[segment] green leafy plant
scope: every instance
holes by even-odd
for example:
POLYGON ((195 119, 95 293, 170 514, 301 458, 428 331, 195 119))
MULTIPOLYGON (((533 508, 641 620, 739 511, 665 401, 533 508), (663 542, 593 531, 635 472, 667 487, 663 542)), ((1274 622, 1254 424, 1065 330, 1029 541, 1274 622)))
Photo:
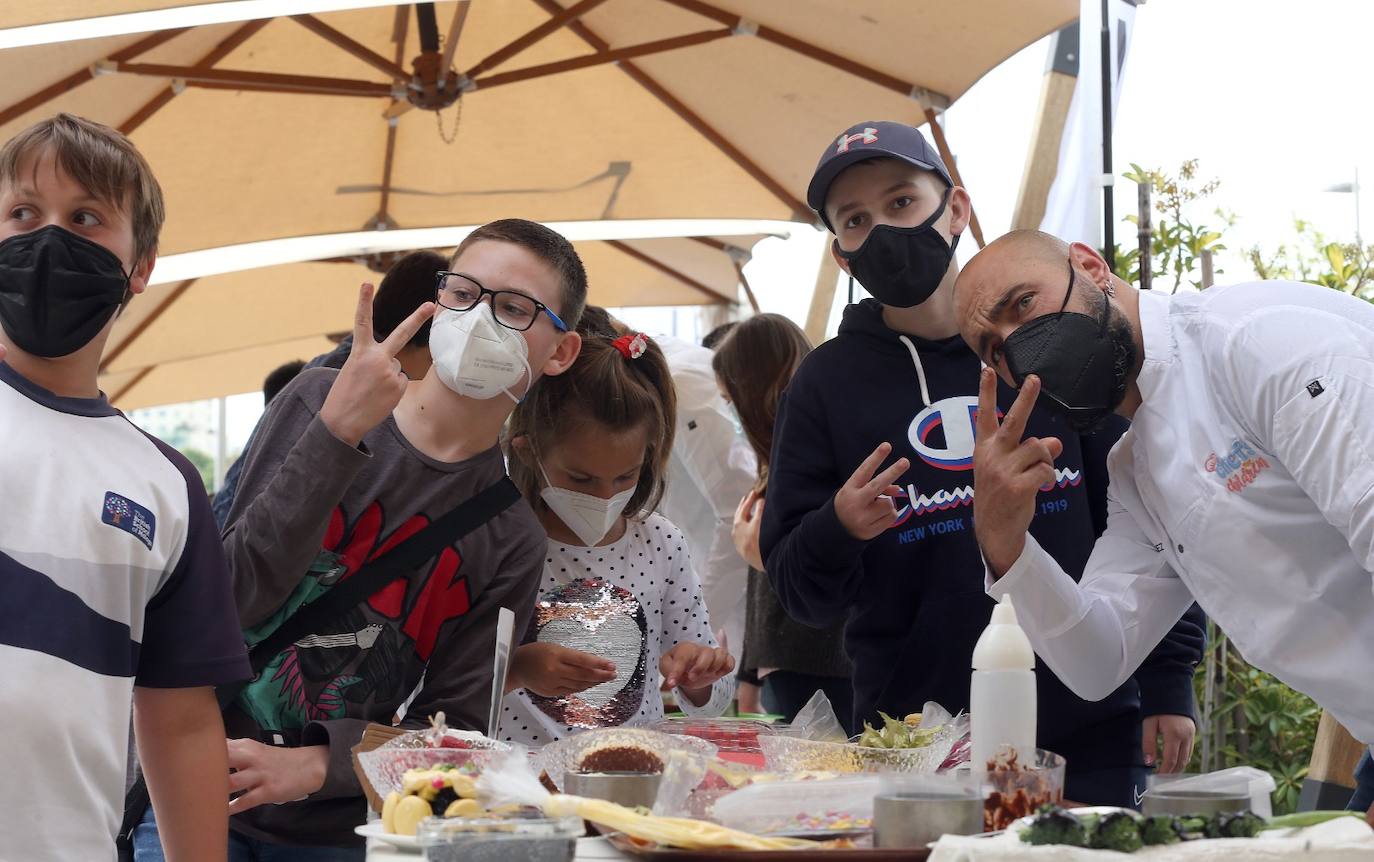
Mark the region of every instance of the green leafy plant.
POLYGON ((1199 709, 1198 740, 1188 771, 1204 772, 1241 765, 1255 766, 1274 777, 1277 787, 1271 798, 1275 814, 1295 812, 1303 781, 1307 773, 1322 709, 1310 698, 1282 684, 1274 677, 1249 665, 1214 624, 1209 623, 1209 647, 1195 679, 1195 693, 1199 709))
MULTIPOLYGON (((1215 207, 1212 214, 1223 225, 1219 228, 1200 222, 1194 213, 1221 185, 1217 179, 1203 181, 1198 174, 1198 159, 1185 161, 1173 175, 1157 168, 1147 170, 1134 162, 1123 176, 1139 185, 1148 184, 1151 189, 1154 214, 1151 221, 1151 272, 1155 289, 1167 289, 1174 294, 1185 282, 1198 289, 1203 287, 1201 262, 1205 252, 1216 253, 1226 249, 1222 241, 1224 230, 1234 224, 1235 216, 1215 207)), ((1139 247, 1123 250, 1119 245, 1115 252, 1115 270, 1131 283, 1139 283, 1141 275, 1139 247)), ((1139 229, 1139 214, 1125 216, 1125 221, 1139 229)))
POLYGON ((1268 254, 1256 244, 1247 251, 1247 257, 1260 278, 1300 280, 1318 284, 1347 293, 1368 301, 1374 301, 1374 246, 1330 241, 1310 223, 1301 219, 1294 219, 1294 240, 1280 245, 1268 254))

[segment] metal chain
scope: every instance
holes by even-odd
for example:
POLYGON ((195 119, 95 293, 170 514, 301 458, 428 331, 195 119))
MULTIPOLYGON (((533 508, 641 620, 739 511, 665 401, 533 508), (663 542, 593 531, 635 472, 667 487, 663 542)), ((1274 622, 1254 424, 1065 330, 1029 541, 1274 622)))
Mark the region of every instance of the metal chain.
POLYGON ((445 132, 441 110, 435 111, 437 125, 440 137, 446 144, 450 145, 454 144, 457 138, 462 115, 463 101, 461 94, 455 104, 455 109, 453 127, 451 135, 445 132))

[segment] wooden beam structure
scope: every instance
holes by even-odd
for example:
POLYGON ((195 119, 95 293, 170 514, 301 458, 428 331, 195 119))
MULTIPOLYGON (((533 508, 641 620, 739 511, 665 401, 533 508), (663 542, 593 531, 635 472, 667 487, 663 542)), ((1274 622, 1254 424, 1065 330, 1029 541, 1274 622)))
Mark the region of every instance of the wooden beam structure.
MULTIPOLYGON (((438 84, 441 89, 446 81, 448 71, 452 66, 461 35, 471 6, 471 0, 460 0, 455 5, 454 14, 446 41, 444 45, 444 50, 439 68, 438 84)), ((404 11, 404 7, 398 7, 398 12, 404 11)))
POLYGON ((467 70, 464 74, 467 78, 472 78, 501 64, 562 28, 576 22, 585 14, 606 1, 604 0, 581 0, 573 6, 560 10, 549 19, 494 52, 467 70))
MULTIPOLYGON (((936 143, 937 148, 946 167, 956 185, 964 186, 959 170, 936 114, 931 108, 925 108, 924 113, 936 143)), ((985 246, 984 236, 975 210, 971 205, 969 227, 980 249, 985 246)))
POLYGON ((804 330, 812 346, 818 346, 825 341, 831 311, 839 279, 842 273, 828 245, 822 255, 804 330))
POLYGON ((1044 218, 1049 193, 1056 177, 1063 133, 1076 84, 1079 66, 1079 23, 1075 22, 1057 32, 1051 51, 1050 61, 1043 79, 1038 111, 1031 135, 1031 141, 1011 225, 1013 230, 1038 229, 1044 218))
POLYGON ((123 62, 115 61, 103 68, 117 73, 184 80, 187 85, 291 93, 307 92, 325 95, 338 95, 364 97, 387 97, 393 94, 392 84, 352 79, 234 70, 199 68, 195 66, 123 62))
MULTIPOLYGON (((269 23, 272 19, 260 19, 247 22, 236 29, 194 64, 197 68, 209 68, 221 61, 269 23)), ((147 102, 118 127, 119 131, 126 135, 130 134, 170 102, 179 93, 176 87, 170 85, 147 102)))
MULTIPOLYGON (((89 66, 5 108, 0 110, 0 126, 63 95, 95 77, 94 66, 89 66)), ((156 32, 111 55, 108 61, 117 63, 132 59, 165 43, 175 37, 185 32, 189 28, 180 28, 156 32)))
MULTIPOLYGON (((389 209, 396 142, 398 131, 398 118, 387 117, 387 135, 380 191, 379 209, 374 219, 374 227, 385 227, 390 221, 389 209)), ((395 61, 398 67, 404 57, 408 32, 409 19, 408 8, 399 5, 396 9, 392 35, 395 61)), ((469 4, 464 0, 459 6, 465 8, 469 4)), ((456 28, 461 29, 461 21, 455 21, 456 28)), ((450 38, 455 39, 457 34, 450 32, 450 38)), ((393 105, 400 101, 393 98, 393 105)))
POLYGON ((706 43, 735 35, 731 29, 721 29, 695 33, 626 47, 488 76, 476 79, 472 83, 478 90, 545 77, 579 69, 623 61, 627 59, 657 54, 706 43))
MULTIPOLYGON (((631 61, 619 62, 618 67, 687 123, 791 210, 795 219, 809 223, 815 220, 814 213, 801 201, 689 107, 631 61)), ((569 21, 567 27, 600 54, 611 50, 608 43, 580 21, 569 21)), ((555 15, 566 11, 554 0, 535 0, 541 7, 555 15)))
POLYGON ((122 387, 113 394, 108 396, 108 400, 111 405, 117 405, 120 400, 146 378, 157 366, 147 366, 141 370, 122 387))
POLYGON ((737 300, 731 298, 641 251, 620 240, 605 240, 608 245, 666 275, 673 279, 710 297, 717 302, 727 304, 737 304, 737 300))
POLYGON ((410 80, 411 75, 397 63, 389 60, 312 15, 301 14, 291 16, 292 19, 320 37, 342 49, 349 54, 398 81, 410 80))
POLYGON ((193 278, 184 281, 172 288, 165 300, 134 327, 127 337, 112 349, 107 349, 98 366, 98 373, 106 373, 111 365, 151 327, 175 302, 181 298, 197 279, 193 278))
POLYGON ((739 31, 748 32, 763 40, 795 52, 831 67, 919 101, 925 107, 943 110, 949 106, 951 100, 946 96, 915 83, 903 80, 774 29, 751 21, 701 0, 664 0, 672 5, 717 21, 739 31))

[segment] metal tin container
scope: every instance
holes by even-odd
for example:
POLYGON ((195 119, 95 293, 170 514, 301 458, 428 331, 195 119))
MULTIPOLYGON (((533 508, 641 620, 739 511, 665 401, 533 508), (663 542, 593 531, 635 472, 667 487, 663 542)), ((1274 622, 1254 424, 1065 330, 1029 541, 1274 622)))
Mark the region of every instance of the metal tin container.
POLYGON ((662 778, 661 774, 608 772, 596 773, 569 773, 564 776, 564 792, 573 795, 604 800, 630 807, 642 806, 651 809, 656 800, 659 787, 662 778))
POLYGON ((1192 791, 1166 787, 1148 790, 1142 798, 1142 813, 1148 816, 1159 815, 1209 815, 1221 813, 1237 813, 1251 809, 1251 800, 1248 793, 1240 791, 1192 791))
POLYGON ((953 792, 923 792, 880 795, 874 798, 874 846, 878 848, 922 848, 946 834, 969 835, 980 833, 983 828, 983 802, 981 795, 953 792))

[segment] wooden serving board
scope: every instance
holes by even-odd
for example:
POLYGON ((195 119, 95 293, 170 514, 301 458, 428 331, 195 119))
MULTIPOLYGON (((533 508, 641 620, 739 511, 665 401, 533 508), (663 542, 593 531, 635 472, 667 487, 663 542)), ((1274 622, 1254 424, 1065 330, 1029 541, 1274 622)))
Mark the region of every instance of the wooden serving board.
POLYGON ((711 850, 686 850, 671 848, 647 847, 631 840, 622 834, 617 833, 607 836, 608 841, 618 850, 638 857, 665 862, 780 862, 784 860, 799 862, 893 862, 925 862, 931 853, 930 849, 879 849, 873 848, 757 851, 721 849, 711 850))

